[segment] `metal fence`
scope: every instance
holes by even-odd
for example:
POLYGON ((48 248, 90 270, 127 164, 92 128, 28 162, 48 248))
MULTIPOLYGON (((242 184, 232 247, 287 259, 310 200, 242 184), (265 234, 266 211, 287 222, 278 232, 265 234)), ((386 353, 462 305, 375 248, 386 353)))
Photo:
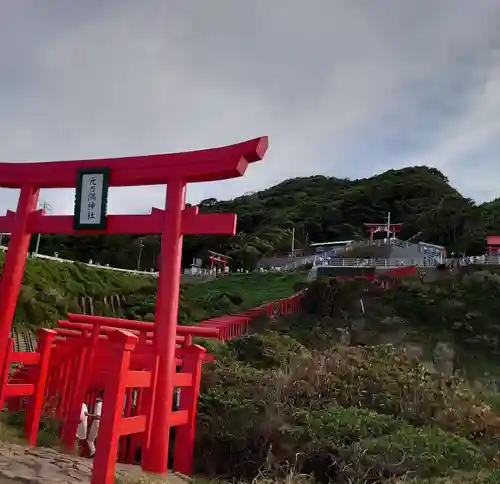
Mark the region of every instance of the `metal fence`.
MULTIPOLYGON (((431 259, 399 258, 329 258, 325 259, 316 257, 313 264, 314 267, 373 267, 402 267, 416 265, 426 267, 435 267, 437 264, 435 260, 431 259)), ((449 265, 469 265, 473 264, 500 265, 500 256, 490 256, 488 257, 483 256, 479 257, 471 257, 463 259, 447 259, 446 262, 449 265)))
POLYGON ((330 259, 317 258, 314 262, 314 267, 328 266, 333 267, 398 267, 416 265, 419 261, 410 258, 406 259, 384 258, 328 258, 330 259))

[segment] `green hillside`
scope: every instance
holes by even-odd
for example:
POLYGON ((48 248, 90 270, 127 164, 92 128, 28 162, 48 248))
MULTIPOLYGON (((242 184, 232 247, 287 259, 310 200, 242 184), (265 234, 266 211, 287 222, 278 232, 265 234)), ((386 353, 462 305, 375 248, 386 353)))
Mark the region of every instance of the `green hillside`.
POLYGON ((345 281, 323 280, 312 283, 304 301, 306 313, 269 324, 265 332, 218 348, 218 362, 205 370, 199 415, 197 464, 200 472, 258 481, 306 482, 309 474, 315 482, 350 484, 456 484, 492 484, 500 482, 500 402, 497 391, 500 380, 500 342, 496 315, 500 308, 500 276, 483 271, 443 277, 425 286, 418 281, 409 281, 385 292, 362 280, 345 281), (364 298, 364 315, 360 309, 359 298, 364 298))
MULTIPOLYGON (((50 327, 69 312, 95 314, 149 320, 153 320, 155 308, 157 283, 155 278, 135 276, 109 270, 92 268, 84 264, 65 264, 37 259, 28 259, 14 321, 16 327, 32 329, 42 326, 50 327)), ((265 274, 241 274, 228 277, 222 277, 210 282, 181 285, 179 320, 182 324, 189 324, 213 317, 252 308, 264 303, 292 295, 295 291, 294 286, 305 279, 304 271, 288 274, 269 273, 265 274)), ((0 253, 0 264, 3 264, 3 253, 0 253)))
MULTIPOLYGON (((203 480, 215 475, 219 480, 290 484, 310 482, 349 484, 500 484, 500 327, 497 321, 500 310, 500 275, 480 268, 468 268, 459 273, 438 272, 434 281, 408 280, 386 291, 362 280, 342 281, 323 279, 311 283, 304 299, 304 314, 268 323, 263 332, 226 344, 207 342, 207 349, 216 354, 216 362, 205 366, 198 417, 196 467, 203 480)), ((352 181, 318 176, 287 181, 264 191, 225 202, 206 200, 201 204, 205 211, 237 211, 240 232, 234 238, 186 237, 184 262, 211 249, 229 253, 235 266, 252 267, 259 257, 290 247, 291 228, 295 227, 298 247, 307 239, 316 241, 363 237, 362 222, 381 220, 389 210, 394 220, 403 222, 402 238, 414 237, 448 246, 448 250, 482 252, 487 233, 500 232, 499 199, 479 206, 461 196, 437 170, 419 167, 387 172, 369 179, 352 181)), ((50 326, 69 311, 88 311, 92 305, 94 313, 152 320, 155 305, 156 280, 77 265, 29 260, 15 317, 16 327, 50 326)), ((294 293, 304 280, 305 272, 285 274, 238 274, 201 284, 182 284, 178 319, 184 324, 250 308, 294 293)), ((45 252, 58 251, 61 256, 135 268, 140 238, 94 237, 44 239, 45 252)), ((158 250, 158 238, 145 236, 143 261, 149 268, 158 250)))
MULTIPOLYGON (((197 470, 205 480, 215 473, 221 481, 237 479, 256 482, 329 482, 343 484, 443 484, 448 483, 491 484, 500 482, 497 469, 500 463, 500 401, 496 392, 500 383, 500 340, 497 316, 500 310, 500 275, 473 267, 456 274, 442 273, 431 283, 409 280, 385 292, 363 280, 341 281, 326 279, 311 282, 303 302, 305 314, 268 323, 262 333, 228 343, 207 342, 207 349, 216 354, 216 363, 204 367, 198 422, 196 462, 197 470)), ((81 311, 81 298, 91 298, 96 313, 150 319, 154 309, 156 281, 85 266, 32 260, 27 263, 21 298, 15 315, 18 328, 52 324, 68 310, 81 311)), ((285 274, 244 274, 225 277, 209 283, 182 285, 180 320, 185 323, 257 306, 262 303, 290 295, 304 282, 305 272, 285 274)), ((52 423, 41 434, 47 443, 52 423)))
MULTIPOLYGON (((500 200, 477 206, 472 200, 465 198, 449 185, 447 178, 435 168, 414 167, 390 171, 366 179, 348 180, 322 176, 290 179, 268 189, 227 201, 205 200, 200 203, 201 210, 212 212, 235 212, 239 215, 238 235, 233 237, 185 237, 183 263, 188 267, 194 257, 207 258, 207 249, 223 252, 233 257, 233 267, 252 268, 261 256, 290 250, 292 230, 294 226, 297 247, 305 245, 307 241, 322 241, 365 237, 362 223, 382 221, 389 210, 393 221, 403 222, 401 238, 409 238, 418 234, 421 240, 444 245, 451 251, 481 253, 484 249, 485 237, 488 232, 500 232, 500 200)), ((90 259, 117 267, 136 268, 141 238, 144 245, 140 265, 147 270, 154 266, 159 250, 158 236, 150 235, 145 237, 119 236, 72 237, 46 236, 42 238, 41 249, 43 253, 59 252, 60 256, 86 262, 90 259)))

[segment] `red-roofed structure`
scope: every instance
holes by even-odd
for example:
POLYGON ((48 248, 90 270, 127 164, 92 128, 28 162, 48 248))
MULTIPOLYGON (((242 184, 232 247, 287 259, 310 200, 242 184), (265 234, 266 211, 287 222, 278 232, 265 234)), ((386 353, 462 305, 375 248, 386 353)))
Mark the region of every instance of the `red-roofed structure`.
POLYGON ((500 254, 500 235, 493 235, 487 237, 487 247, 488 253, 489 255, 496 254, 500 254))

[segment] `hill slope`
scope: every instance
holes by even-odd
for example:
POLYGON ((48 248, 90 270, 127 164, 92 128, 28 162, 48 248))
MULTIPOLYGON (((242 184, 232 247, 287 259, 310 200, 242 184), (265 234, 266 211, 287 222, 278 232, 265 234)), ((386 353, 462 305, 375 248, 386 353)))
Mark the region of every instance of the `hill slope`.
MULTIPOLYGON (((14 319, 16 328, 34 329, 42 326, 50 327, 69 312, 104 315, 149 320, 153 320, 155 311, 157 280, 150 277, 135 276, 103 269, 91 268, 84 264, 67 264, 35 259, 28 259, 14 319)), ((297 272, 288 274, 271 273, 265 274, 242 274, 219 278, 213 281, 201 284, 181 284, 179 319, 181 324, 190 324, 216 316, 253 308, 267 302, 289 296, 295 293, 294 285, 305 280, 305 273, 297 272)), ((3 263, 4 254, 0 252, 0 268, 3 263)))
MULTIPOLYGON (((465 198, 448 184, 446 177, 436 169, 424 167, 414 167, 390 171, 369 178, 352 181, 322 176, 290 179, 268 189, 228 201, 205 200, 200 203, 201 209, 210 212, 235 212, 239 215, 238 235, 234 237, 185 237, 183 263, 188 267, 194 257, 206 258, 208 249, 223 252, 233 257, 233 267, 252 268, 260 257, 278 251, 291 250, 291 229, 295 226, 297 246, 305 245, 307 241, 322 241, 365 237, 362 223, 383 221, 389 211, 393 221, 403 222, 401 237, 408 238, 420 234, 419 239, 447 246, 449 250, 479 253, 483 252, 486 232, 500 232, 499 200, 478 206, 471 200, 465 198)), ((91 259, 119 267, 136 268, 141 243, 138 237, 123 236, 107 237, 100 236, 76 238, 48 236, 42 240, 41 251, 47 253, 58 252, 63 257, 84 261, 91 259)), ((159 240, 157 236, 142 237, 144 245, 141 261, 144 268, 153 268, 159 249, 159 240)))
POLYGON ((492 484, 500 482, 500 403, 497 392, 500 381, 500 344, 496 319, 499 309, 500 276, 480 271, 451 277, 446 275, 428 285, 412 280, 385 292, 362 280, 341 281, 325 280, 312 282, 304 301, 307 313, 270 323, 264 333, 233 342, 219 350, 217 363, 205 369, 199 414, 197 462, 200 470, 236 477, 286 478, 282 480, 290 483, 290 470, 314 475, 315 482, 349 484, 450 484, 492 484), (364 313, 360 310, 359 297, 365 300, 364 313))

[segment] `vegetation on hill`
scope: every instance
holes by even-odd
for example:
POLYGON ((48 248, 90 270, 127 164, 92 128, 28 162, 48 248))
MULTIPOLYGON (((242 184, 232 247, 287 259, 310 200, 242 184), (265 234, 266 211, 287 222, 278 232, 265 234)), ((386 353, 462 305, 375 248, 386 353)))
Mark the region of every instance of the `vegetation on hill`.
MULTIPOLYGON (((405 281, 386 292, 362 279, 347 281, 323 279, 311 283, 303 301, 305 314, 268 323, 264 332, 226 344, 207 343, 208 349, 216 354, 218 361, 205 367, 199 409, 196 462, 198 472, 234 478, 290 481, 290 471, 311 475, 315 481, 348 484, 384 483, 441 484, 448 482, 468 484, 492 484, 500 482, 500 401, 496 393, 500 379, 500 337, 496 317, 500 309, 500 275, 470 268, 452 276, 446 270, 433 281, 422 285, 419 279, 405 281)), ((92 297, 94 306, 104 313, 112 311, 113 293, 121 297, 114 314, 148 319, 154 310, 155 280, 142 278, 89 268, 83 264, 67 265, 30 259, 26 269, 23 292, 16 315, 16 324, 28 326, 40 322, 39 310, 49 325, 77 305, 81 297, 92 297)), ((251 307, 292 294, 306 274, 298 272, 289 274, 245 274, 226 277, 207 283, 182 286, 180 320, 186 323, 251 307)))
MULTIPOLYGON (((382 222, 390 210, 392 220, 403 223, 401 237, 445 245, 449 251, 466 252, 477 255, 483 252, 487 233, 500 233, 500 199, 480 205, 464 197, 448 184, 446 177, 436 169, 424 167, 415 167, 389 171, 366 179, 350 180, 321 176, 291 179, 265 190, 226 201, 207 199, 200 203, 201 210, 211 212, 236 212, 239 216, 237 236, 231 237, 185 237, 183 264, 188 267, 194 257, 207 259, 207 249, 222 252, 231 255, 233 267, 253 268, 260 257, 283 251, 289 251, 291 247, 292 228, 295 228, 296 247, 306 246, 308 241, 323 241, 364 238, 366 234, 362 225, 366 222, 382 222)), ((156 235, 142 236, 109 236, 79 237, 43 236, 40 251, 50 254, 57 252, 63 257, 86 262, 90 259, 114 266, 136 269, 142 239, 143 245, 141 267, 148 270, 156 265, 156 258, 159 252, 159 239, 156 235)))
MULTIPOLYGON (((96 269, 80 263, 67 264, 35 259, 28 259, 13 324, 18 328, 33 329, 43 326, 50 327, 69 312, 81 313, 149 320, 153 320, 156 300, 157 280, 152 277, 141 277, 103 269, 96 269)), ((201 283, 181 284, 179 319, 181 324, 191 324, 212 317, 237 312, 255 307, 264 303, 292 295, 296 283, 304 280, 305 273, 297 272, 285 275, 277 273, 240 274, 227 277, 221 277, 211 282, 201 283)), ((3 254, 0 253, 0 264, 3 264, 3 254)))
POLYGON ((444 275, 433 282, 408 281, 384 292, 362 280, 338 281, 327 279, 313 282, 304 299, 307 314, 269 323, 265 332, 215 348, 219 360, 205 369, 199 415, 197 464, 199 471, 246 479, 261 475, 277 479, 286 477, 292 467, 296 473, 311 474, 316 481, 349 484, 384 483, 446 483, 491 484, 500 482, 500 401, 496 393, 500 379, 498 327, 495 316, 500 308, 500 277, 484 270, 454 276, 444 275), (360 296, 364 301, 364 315, 360 307, 360 296))

